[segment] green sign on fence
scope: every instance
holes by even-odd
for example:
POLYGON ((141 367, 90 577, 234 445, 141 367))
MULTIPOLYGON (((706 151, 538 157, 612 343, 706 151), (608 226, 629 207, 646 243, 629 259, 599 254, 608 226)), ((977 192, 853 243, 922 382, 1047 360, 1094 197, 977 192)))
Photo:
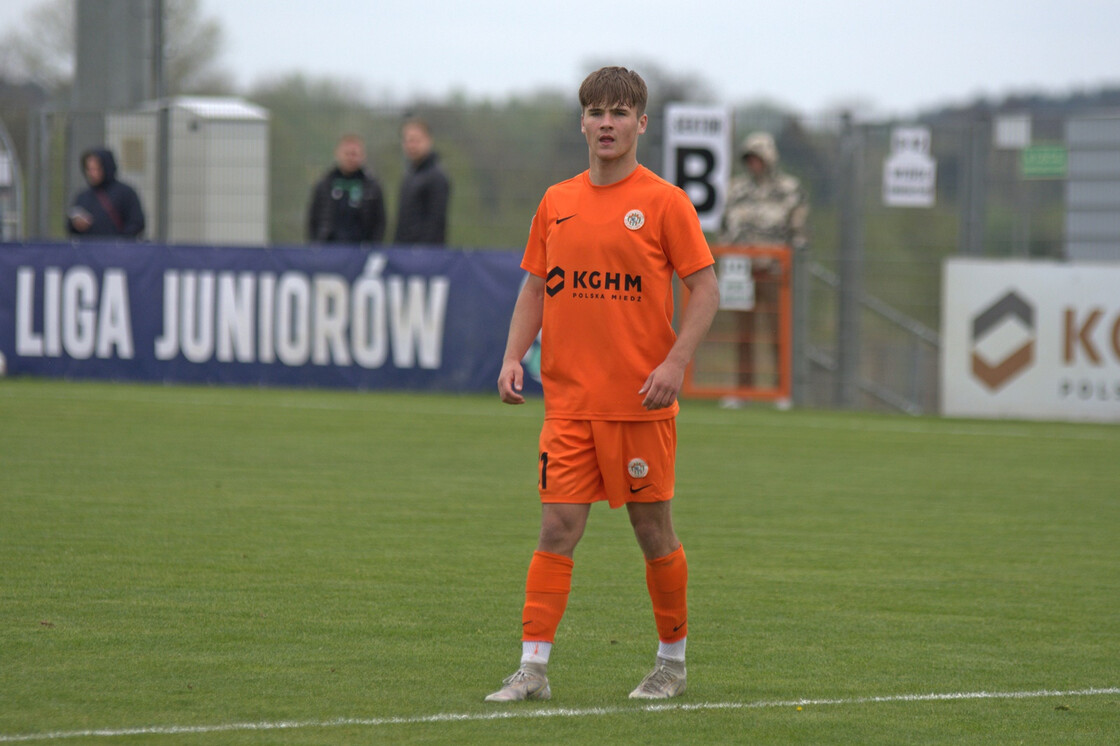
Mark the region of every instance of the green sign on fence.
POLYGON ((1056 179, 1065 178, 1067 174, 1067 148, 1061 145, 1040 145, 1025 147, 1021 152, 1021 173, 1024 178, 1033 179, 1056 179))

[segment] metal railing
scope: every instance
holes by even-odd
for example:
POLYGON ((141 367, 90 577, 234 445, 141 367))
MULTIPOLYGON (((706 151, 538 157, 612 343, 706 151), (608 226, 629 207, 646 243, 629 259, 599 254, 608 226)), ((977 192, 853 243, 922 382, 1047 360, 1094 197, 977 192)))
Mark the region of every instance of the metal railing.
MULTIPOLYGON (((863 292, 858 301, 863 315, 869 315, 881 323, 877 327, 868 320, 860 325, 862 340, 836 340, 836 346, 854 345, 859 348, 856 357, 859 363, 855 385, 860 392, 890 409, 912 415, 936 412, 939 383, 937 379, 937 361, 940 348, 940 334, 897 310, 875 297, 863 292)), ((805 345, 802 353, 811 364, 833 377, 840 373, 835 353, 810 342, 805 345)), ((837 275, 819 263, 809 262, 806 273, 815 281, 838 294, 841 282, 837 275)), ((814 299, 819 295, 808 290, 814 299)))

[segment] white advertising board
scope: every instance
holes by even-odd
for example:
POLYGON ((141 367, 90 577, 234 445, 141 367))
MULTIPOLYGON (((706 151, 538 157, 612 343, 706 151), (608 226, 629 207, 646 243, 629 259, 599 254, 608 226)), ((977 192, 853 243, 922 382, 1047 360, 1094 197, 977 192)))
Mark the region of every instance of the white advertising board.
POLYGON ((941 413, 952 416, 1120 422, 1120 264, 1002 261, 954 258, 945 262, 943 278, 941 349, 941 413))
POLYGON ((667 104, 665 111, 666 132, 664 142, 664 178, 685 190, 696 209, 704 231, 718 231, 726 201, 732 158, 730 113, 727 108, 681 104, 667 104))

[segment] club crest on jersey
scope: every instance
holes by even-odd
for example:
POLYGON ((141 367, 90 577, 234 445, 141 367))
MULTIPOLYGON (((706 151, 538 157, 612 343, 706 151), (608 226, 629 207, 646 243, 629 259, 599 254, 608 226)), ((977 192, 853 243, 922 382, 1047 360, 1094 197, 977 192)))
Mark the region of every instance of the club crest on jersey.
POLYGON ((633 231, 640 229, 644 225, 645 217, 643 213, 637 209, 633 209, 626 214, 624 218, 624 223, 627 228, 633 231))
POLYGON ((641 479, 647 476, 649 472, 649 467, 647 462, 641 458, 633 458, 628 463, 628 472, 630 476, 636 479, 641 479))

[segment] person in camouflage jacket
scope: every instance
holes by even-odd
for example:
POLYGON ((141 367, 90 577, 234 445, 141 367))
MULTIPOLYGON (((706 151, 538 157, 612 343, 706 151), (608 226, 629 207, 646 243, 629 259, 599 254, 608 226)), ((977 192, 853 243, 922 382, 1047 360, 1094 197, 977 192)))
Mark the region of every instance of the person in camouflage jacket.
POLYGON ((756 132, 747 136, 740 147, 740 154, 747 173, 732 179, 729 187, 728 202, 722 220, 720 243, 734 245, 784 245, 799 249, 806 244, 806 225, 809 208, 798 179, 778 169, 779 154, 772 135, 765 132, 756 132))
MULTIPOLYGON (((746 173, 734 178, 729 186, 728 201, 722 220, 719 241, 722 245, 743 246, 787 246, 795 250, 804 248, 807 242, 806 225, 809 208, 798 179, 778 169, 779 152, 772 136, 765 132, 755 132, 746 137, 739 150, 746 173)), ((777 261, 755 257, 751 261, 750 273, 754 284, 754 306, 738 318, 739 339, 737 382, 739 388, 769 389, 778 386, 779 290, 778 274, 780 270, 777 261)), ((726 408, 739 408, 743 402, 738 395, 723 397, 720 405, 726 408)))

